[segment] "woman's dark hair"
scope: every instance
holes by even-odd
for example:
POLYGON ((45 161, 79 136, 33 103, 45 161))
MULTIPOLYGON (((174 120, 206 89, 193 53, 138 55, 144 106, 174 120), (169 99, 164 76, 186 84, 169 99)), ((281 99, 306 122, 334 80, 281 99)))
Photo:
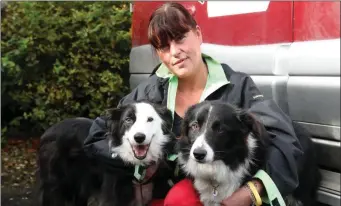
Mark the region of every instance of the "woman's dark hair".
POLYGON ((148 37, 150 43, 156 50, 164 48, 169 46, 169 42, 173 40, 178 40, 182 39, 185 34, 191 30, 195 29, 197 25, 196 21, 186 8, 182 4, 171 2, 173 3, 168 3, 164 4, 160 7, 154 11, 149 20, 148 37))

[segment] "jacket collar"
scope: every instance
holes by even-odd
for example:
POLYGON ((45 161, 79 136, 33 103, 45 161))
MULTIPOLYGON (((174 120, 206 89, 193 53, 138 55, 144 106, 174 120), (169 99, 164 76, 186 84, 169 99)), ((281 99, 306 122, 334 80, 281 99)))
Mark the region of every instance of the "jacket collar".
MULTIPOLYGON (((204 91, 200 99, 200 102, 204 101, 208 96, 221 87, 230 83, 231 82, 227 79, 224 71, 222 65, 211 57, 205 54, 202 54, 202 56, 207 65, 208 69, 208 77, 204 91)), ((172 112, 174 118, 175 104, 175 100, 178 83, 178 78, 173 74, 169 71, 165 64, 161 64, 158 69, 157 68, 156 74, 158 77, 168 79, 169 85, 168 84, 167 104, 168 110, 169 108, 172 112)))

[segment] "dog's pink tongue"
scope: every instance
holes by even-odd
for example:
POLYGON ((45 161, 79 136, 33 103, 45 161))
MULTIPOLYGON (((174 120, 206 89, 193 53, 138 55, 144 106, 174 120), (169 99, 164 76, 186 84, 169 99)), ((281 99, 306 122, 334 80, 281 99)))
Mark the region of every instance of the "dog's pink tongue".
POLYGON ((143 157, 145 156, 147 152, 148 146, 144 145, 138 145, 140 146, 136 146, 134 147, 135 155, 139 157, 143 157))

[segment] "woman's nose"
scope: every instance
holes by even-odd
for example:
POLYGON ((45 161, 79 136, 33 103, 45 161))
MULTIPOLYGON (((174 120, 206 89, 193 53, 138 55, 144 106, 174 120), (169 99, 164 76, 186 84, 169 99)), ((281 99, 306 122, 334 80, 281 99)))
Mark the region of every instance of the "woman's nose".
POLYGON ((170 52, 172 56, 178 56, 180 53, 180 49, 178 44, 173 41, 170 43, 170 52))

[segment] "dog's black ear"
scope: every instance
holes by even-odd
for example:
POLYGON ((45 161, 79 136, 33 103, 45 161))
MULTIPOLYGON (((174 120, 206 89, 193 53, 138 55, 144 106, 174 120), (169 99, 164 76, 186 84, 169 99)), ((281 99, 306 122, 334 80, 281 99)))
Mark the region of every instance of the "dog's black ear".
POLYGON ((165 106, 156 104, 152 104, 156 111, 160 116, 163 119, 165 128, 166 129, 170 131, 172 127, 173 118, 172 115, 171 111, 165 106))
POLYGON ((240 122, 246 127, 246 131, 244 131, 248 133, 251 132, 255 134, 253 135, 259 136, 260 132, 259 123, 252 114, 248 112, 245 110, 240 110, 238 111, 237 112, 237 117, 240 122))
POLYGON ((264 145, 267 145, 269 142, 270 137, 265 127, 261 121, 257 120, 257 118, 252 114, 251 113, 244 110, 242 110, 238 112, 237 117, 242 123, 244 125, 245 125, 248 131, 245 132, 249 133, 252 132, 255 137, 264 145))
POLYGON ((117 125, 117 124, 119 121, 120 120, 123 109, 121 108, 112 108, 105 110, 105 111, 103 116, 106 123, 106 127, 108 128, 110 132, 113 132, 113 125, 117 125))
POLYGON ((181 126, 180 133, 181 137, 179 138, 187 138, 188 142, 189 141, 187 137, 189 130, 189 122, 190 120, 193 116, 194 111, 197 106, 198 105, 193 105, 189 107, 186 111, 182 122, 181 121, 181 126))
POLYGON ((114 120, 119 120, 121 116, 122 110, 122 108, 111 108, 106 110, 105 111, 104 115, 107 119, 114 120))
POLYGON ((188 133, 188 121, 185 120, 187 119, 183 119, 182 123, 181 121, 180 132, 180 136, 186 136, 188 133))

